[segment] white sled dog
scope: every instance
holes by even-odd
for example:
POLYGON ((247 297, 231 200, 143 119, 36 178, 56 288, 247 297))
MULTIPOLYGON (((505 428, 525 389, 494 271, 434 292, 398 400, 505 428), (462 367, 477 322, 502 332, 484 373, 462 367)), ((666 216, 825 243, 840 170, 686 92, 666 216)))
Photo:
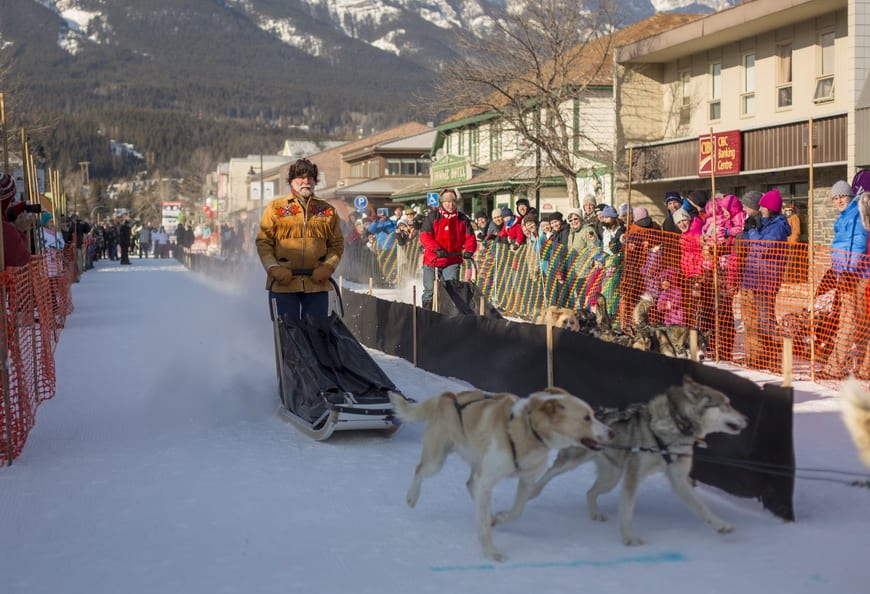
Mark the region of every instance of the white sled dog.
POLYGON ((398 418, 408 422, 426 421, 421 458, 407 494, 407 505, 414 507, 420 494, 422 479, 439 473, 450 451, 456 451, 470 466, 472 471, 466 485, 475 505, 478 535, 485 555, 497 561, 505 560, 492 541, 492 526, 519 518, 524 508, 530 491, 547 464, 549 451, 571 447, 596 449, 612 435, 609 428, 595 418, 592 408, 584 401, 557 388, 532 393, 527 399, 509 393, 487 394, 480 391, 448 392, 419 403, 410 403, 391 394, 391 400, 398 418), (510 510, 491 515, 491 492, 498 481, 515 476, 519 478, 515 502, 510 510))
POLYGON ((861 460, 870 469, 870 392, 853 376, 843 382, 841 389, 841 396, 844 422, 854 442, 861 460))
POLYGON ((682 385, 673 386, 647 403, 635 405, 625 410, 600 413, 599 417, 614 431, 614 437, 602 451, 596 453, 582 448, 572 448, 560 451, 553 464, 535 485, 531 497, 537 496, 550 479, 594 458, 597 466, 597 479, 587 493, 588 513, 593 520, 603 521, 607 519, 597 505, 597 496, 610 492, 623 479, 618 511, 622 542, 627 545, 644 544, 633 532, 632 521, 638 486, 644 477, 656 472, 665 472, 674 492, 694 511, 720 533, 731 533, 734 527, 715 516, 697 496, 690 481, 689 474, 692 466, 693 446, 711 433, 737 434, 747 426, 747 418, 732 407, 728 398, 721 392, 685 376, 682 385))

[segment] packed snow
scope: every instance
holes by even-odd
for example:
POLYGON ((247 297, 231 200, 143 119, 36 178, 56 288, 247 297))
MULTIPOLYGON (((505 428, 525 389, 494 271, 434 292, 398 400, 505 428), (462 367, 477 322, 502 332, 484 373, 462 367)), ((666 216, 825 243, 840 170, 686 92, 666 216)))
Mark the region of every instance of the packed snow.
MULTIPOLYGON (((648 543, 635 548, 622 545, 615 520, 617 492, 599 499, 611 521, 595 523, 586 516, 584 493, 593 480, 593 465, 584 466, 553 481, 516 522, 494 528, 494 540, 509 559, 500 565, 484 558, 476 537, 472 505, 465 488, 467 465, 453 456, 439 475, 425 481, 416 509, 408 509, 404 496, 419 456, 422 427, 410 424, 390 438, 378 432, 337 433, 327 442, 314 442, 276 415, 278 404, 273 343, 262 270, 254 261, 239 269, 232 283, 220 283, 169 260, 134 260, 132 267, 102 260, 73 287, 75 311, 67 320, 57 352, 57 397, 42 404, 22 455, 0 471, 0 589, 4 594, 185 593, 319 594, 370 593, 673 593, 865 593, 868 581, 867 552, 870 541, 870 490, 845 484, 870 474, 860 465, 840 419, 838 395, 811 383, 796 386, 795 438, 798 472, 795 494, 796 523, 784 522, 759 505, 700 484, 700 495, 715 513, 738 527, 733 534, 720 535, 692 514, 658 475, 641 484, 634 528, 648 543)), ((402 359, 370 351, 403 393, 418 400, 469 386, 465 382, 420 371, 402 359)), ((494 509, 505 509, 513 498, 514 482, 504 482, 496 491, 494 509)), ((754 381, 780 381, 773 377, 752 374, 754 381)))

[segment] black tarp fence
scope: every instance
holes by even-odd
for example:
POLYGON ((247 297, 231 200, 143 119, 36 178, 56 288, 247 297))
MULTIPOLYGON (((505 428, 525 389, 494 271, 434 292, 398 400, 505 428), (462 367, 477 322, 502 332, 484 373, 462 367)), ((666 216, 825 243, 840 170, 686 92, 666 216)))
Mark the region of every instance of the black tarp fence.
MULTIPOLYGON (((673 358, 607 343, 587 335, 553 328, 554 384, 588 401, 592 406, 621 407, 651 399, 669 386, 681 383, 685 374, 728 395, 736 409, 749 417, 749 426, 738 436, 710 435, 707 448, 697 448, 692 477, 737 496, 760 499, 764 507, 783 519, 794 520, 793 497, 795 467, 792 423, 793 389, 771 384, 758 385, 731 372, 683 359, 673 358)), ((485 391, 506 391, 524 396, 547 386, 546 326, 475 315, 446 315, 344 289, 345 323, 363 345, 413 362, 413 320, 417 319, 417 367, 444 376, 462 379, 485 391)))

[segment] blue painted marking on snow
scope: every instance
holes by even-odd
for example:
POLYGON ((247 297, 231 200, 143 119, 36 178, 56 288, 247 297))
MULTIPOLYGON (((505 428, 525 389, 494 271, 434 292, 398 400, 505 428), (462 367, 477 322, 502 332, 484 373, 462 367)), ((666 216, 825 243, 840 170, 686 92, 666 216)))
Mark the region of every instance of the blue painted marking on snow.
POLYGON ((604 567, 631 564, 653 564, 682 562, 687 560, 685 555, 678 552, 671 551, 655 554, 623 557, 609 560, 581 560, 563 561, 496 564, 492 563, 468 565, 453 565, 431 566, 429 570, 437 572, 479 571, 483 570, 488 571, 500 569, 508 570, 515 569, 540 569, 586 567, 604 567))

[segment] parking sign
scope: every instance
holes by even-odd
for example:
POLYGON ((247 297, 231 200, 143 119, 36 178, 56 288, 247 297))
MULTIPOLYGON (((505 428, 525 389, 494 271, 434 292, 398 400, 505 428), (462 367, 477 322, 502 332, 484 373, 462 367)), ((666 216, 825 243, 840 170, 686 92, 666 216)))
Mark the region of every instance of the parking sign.
POLYGON ((368 200, 366 196, 362 195, 357 195, 354 199, 354 205, 357 211, 361 212, 366 210, 368 204, 368 200))
POLYGON ((439 192, 427 192, 427 205, 431 207, 437 207, 439 203, 439 192))

